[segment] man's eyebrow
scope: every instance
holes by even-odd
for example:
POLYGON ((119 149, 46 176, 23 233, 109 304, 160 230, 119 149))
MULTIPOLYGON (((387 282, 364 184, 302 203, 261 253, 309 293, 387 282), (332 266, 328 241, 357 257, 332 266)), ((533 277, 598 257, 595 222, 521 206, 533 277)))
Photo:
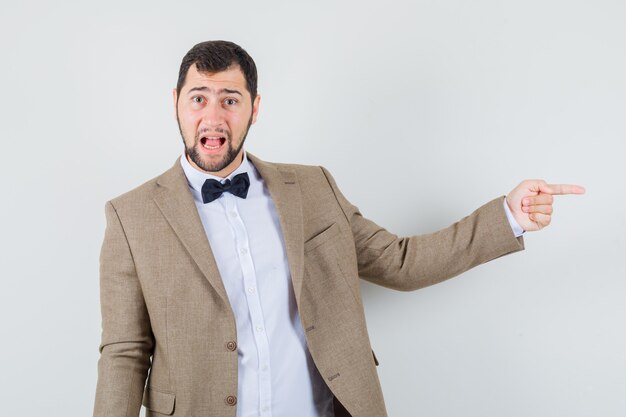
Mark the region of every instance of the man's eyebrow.
MULTIPOLYGON (((207 92, 212 93, 215 91, 211 88, 206 86, 201 86, 197 87, 194 87, 189 90, 187 94, 189 94, 195 91, 209 91, 207 92)), ((219 90, 218 89, 217 94, 227 93, 232 94, 237 94, 243 97, 243 95, 240 91, 226 88, 223 88, 219 90)))

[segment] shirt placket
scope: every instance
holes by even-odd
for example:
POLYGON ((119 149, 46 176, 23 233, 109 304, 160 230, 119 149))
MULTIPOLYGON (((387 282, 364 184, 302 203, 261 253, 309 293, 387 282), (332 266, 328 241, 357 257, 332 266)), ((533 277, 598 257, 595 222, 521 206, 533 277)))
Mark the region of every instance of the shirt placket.
POLYGON ((271 417, 271 376, 269 343, 258 291, 257 279, 249 244, 249 240, 247 230, 237 207, 237 197, 229 195, 223 195, 227 198, 220 199, 224 204, 228 219, 234 232, 236 248, 240 263, 243 279, 243 286, 248 306, 254 339, 256 344, 258 357, 259 409, 260 417, 271 417))

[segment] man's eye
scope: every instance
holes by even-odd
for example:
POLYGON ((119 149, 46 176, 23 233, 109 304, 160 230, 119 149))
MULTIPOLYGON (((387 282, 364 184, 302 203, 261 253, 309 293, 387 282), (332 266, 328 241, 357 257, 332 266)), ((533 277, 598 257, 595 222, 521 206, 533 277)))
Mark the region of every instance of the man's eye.
POLYGON ((233 105, 237 103, 237 100, 230 98, 229 98, 224 101, 227 105, 233 105))
POLYGON ((203 98, 199 96, 196 96, 192 98, 192 101, 195 103, 201 103, 203 100, 203 98))

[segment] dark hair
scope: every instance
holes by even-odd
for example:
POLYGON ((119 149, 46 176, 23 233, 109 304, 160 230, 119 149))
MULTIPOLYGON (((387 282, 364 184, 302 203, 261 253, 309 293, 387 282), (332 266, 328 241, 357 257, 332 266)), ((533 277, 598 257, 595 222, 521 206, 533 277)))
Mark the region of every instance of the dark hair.
POLYGON ((239 65, 246 81, 246 86, 251 96, 252 102, 256 98, 257 92, 257 72, 255 63, 248 53, 238 45, 230 41, 217 40, 213 41, 207 41, 199 43, 192 47, 183 58, 180 67, 177 85, 177 96, 180 96, 180 92, 185 82, 186 76, 190 67, 195 64, 199 72, 209 72, 213 73, 223 71, 228 69, 234 65, 239 65))

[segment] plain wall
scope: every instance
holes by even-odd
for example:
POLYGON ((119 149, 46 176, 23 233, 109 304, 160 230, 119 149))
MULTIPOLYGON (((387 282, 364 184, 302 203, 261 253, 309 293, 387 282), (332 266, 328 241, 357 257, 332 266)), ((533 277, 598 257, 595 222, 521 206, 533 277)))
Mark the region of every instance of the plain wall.
POLYGON ((246 149, 265 160, 323 165, 331 171, 345 195, 368 217, 398 235, 426 233, 448 226, 489 200, 506 194, 525 178, 541 178, 553 183, 578 183, 587 187, 587 195, 557 197, 552 224, 541 232, 525 234, 526 250, 478 267, 450 281, 407 294, 364 283, 362 287, 372 344, 380 363, 378 369, 390 416, 543 417, 626 416, 626 305, 624 156, 626 148, 626 4, 622 1, 389 1, 136 2, 9 2, 0 12, 1 77, 1 206, 0 317, 2 328, 0 387, 3 416, 86 416, 92 413, 100 338, 98 259, 105 226, 104 202, 171 168, 182 148, 171 97, 182 56, 196 43, 214 38, 238 42, 253 56, 259 69, 260 114, 246 141, 246 149))

